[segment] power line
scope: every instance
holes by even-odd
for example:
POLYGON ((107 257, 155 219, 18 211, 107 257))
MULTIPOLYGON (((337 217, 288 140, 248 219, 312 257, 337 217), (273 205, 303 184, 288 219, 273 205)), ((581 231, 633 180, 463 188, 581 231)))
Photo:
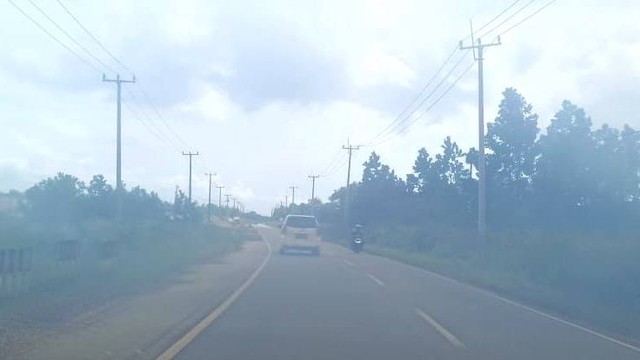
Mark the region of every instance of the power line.
MULTIPOLYGON (((425 109, 423 111, 420 115, 414 118, 411 122, 407 124, 401 129, 396 134, 403 134, 410 127, 416 122, 420 119, 436 105, 456 84, 472 69, 475 62, 475 60, 445 89, 443 93, 438 96, 434 102, 425 109)), ((394 138, 394 135, 380 141, 376 145, 386 142, 394 138)))
POLYGON ((414 119, 402 129, 397 133, 401 134, 404 133, 410 126, 421 118, 437 104, 456 84, 472 69, 475 61, 469 65, 445 90, 437 99, 418 116, 414 119))
MULTIPOLYGON (((396 126, 397 124, 407 120, 406 114, 408 110, 410 110, 420 98, 427 90, 428 88, 435 80, 452 58, 458 49, 457 44, 451 52, 440 66, 436 72, 422 89, 418 93, 414 99, 406 106, 398 116, 369 142, 372 143, 379 139, 387 136, 389 132, 393 132, 392 127, 396 126)), ((517 4, 521 0, 515 0, 499 13, 490 20, 484 24, 477 30, 473 33, 476 33, 482 30, 502 16, 517 4)), ((411 112, 412 115, 428 98, 427 97, 417 106, 411 112)), ((465 40, 473 35, 468 35, 464 40, 465 40)))
MULTIPOLYGON (((481 31, 500 17, 508 11, 520 1, 521 0, 516 0, 513 2, 493 18, 477 29, 473 32, 475 34, 481 31)), ((467 37, 462 40, 465 40, 469 39, 469 38, 473 35, 468 35, 467 37)))
POLYGON ((537 0, 531 0, 523 6, 521 7, 497 25, 493 27, 489 30, 482 34, 483 35, 477 36, 480 38, 484 37, 491 33, 503 25, 510 20, 529 6, 537 0))
POLYGON ((386 135, 385 133, 391 129, 396 124, 401 121, 406 112, 413 107, 420 97, 425 93, 428 88, 434 81, 451 59, 458 51, 457 45, 453 50, 447 57, 443 63, 440 66, 436 72, 429 80, 427 83, 419 92, 414 98, 403 110, 396 118, 396 119, 389 124, 379 133, 373 138, 373 142, 374 141, 382 136, 386 135))
MULTIPOLYGON (((61 0, 56 0, 57 2, 64 10, 76 23, 110 58, 128 72, 133 73, 133 71, 109 50, 104 45, 73 13, 61 0)), ((167 121, 160 111, 157 105, 152 100, 143 86, 138 82, 137 84, 146 101, 154 111, 163 124, 167 129, 178 141, 184 145, 188 145, 174 130, 168 123, 167 121)), ((115 71, 96 58, 98 61, 110 70, 115 72, 115 71)), ((143 108, 137 100, 138 99, 134 99, 138 107, 143 108)), ((150 119, 150 117, 144 110, 143 112, 148 119, 150 119)), ((58 28, 66 34, 64 30, 58 26, 58 28)), ((162 131, 158 128, 158 132, 162 133, 162 131)), ((33 0, 29 0, 29 1, 33 4, 33 0)), ((129 92, 130 96, 135 97, 129 92)), ((47 16, 52 22, 55 22, 47 16)), ((82 47, 79 43, 75 43, 82 47)))
POLYGON ((153 121, 152 117, 145 111, 143 107, 137 99, 137 97, 128 89, 126 89, 127 93, 132 101, 138 108, 142 114, 146 117, 149 122, 154 128, 157 133, 162 137, 164 141, 168 143, 175 148, 179 150, 178 144, 174 143, 172 139, 165 135, 161 130, 153 121))
POLYGON ((81 49, 90 57, 101 65, 107 70, 113 73, 118 73, 113 70, 110 66, 106 64, 85 47, 81 44, 66 31, 54 20, 40 7, 32 0, 28 0, 31 5, 35 8, 47 19, 60 31, 70 40, 81 49))
POLYGON ((341 150, 341 156, 337 157, 336 160, 331 167, 327 168, 321 175, 324 177, 328 177, 333 175, 345 165, 348 158, 341 150))
POLYGON ((322 176, 326 177, 329 177, 334 175, 346 165, 348 158, 347 156, 344 156, 340 162, 330 171, 329 171, 322 176))
POLYGON ((173 129, 168 123, 164 117, 161 113, 159 109, 149 96, 142 84, 138 83, 140 89, 145 98, 165 126, 172 135, 180 142, 185 145, 186 145, 186 143, 173 129))
POLYGON ((197 160, 200 165, 205 172, 209 172, 209 170, 206 164, 209 163, 206 161, 206 157, 205 159, 201 159, 205 157, 204 156, 203 154, 200 154, 200 157, 197 158, 197 160))
POLYGON ((87 65, 94 69, 97 73, 103 73, 99 68, 83 57, 76 52, 57 38, 50 32, 29 15, 19 6, 15 2, 11 0, 6 0, 10 3, 23 15, 44 32, 51 38, 70 53, 87 65))
POLYGON ((179 148, 176 148, 173 144, 169 143, 167 143, 166 139, 165 139, 156 133, 154 129, 145 121, 131 105, 130 103, 125 101, 124 103, 130 112, 134 117, 137 120, 147 129, 149 133, 159 140, 162 143, 168 145, 173 148, 173 150, 179 151, 179 148))
POLYGON ((92 34, 80 21, 70 10, 70 9, 63 4, 60 0, 56 0, 58 3, 73 20, 83 29, 86 34, 94 40, 103 51, 117 63, 125 70, 133 74, 133 72, 122 62, 107 49, 97 38, 97 37, 92 34))
POLYGON ((324 174, 325 173, 334 166, 339 161, 341 157, 340 156, 342 153, 342 149, 337 149, 337 150, 334 154, 331 159, 323 169, 320 173, 320 174, 324 174))
MULTIPOLYGON (((412 115, 428 100, 437 92, 442 85, 453 73, 462 63, 466 58, 468 54, 471 50, 468 50, 455 64, 449 71, 438 83, 432 90, 421 102, 416 109, 393 128, 383 137, 373 144, 369 144, 369 146, 375 146, 387 141, 394 136, 395 131, 401 128, 404 130, 413 124, 417 120, 410 120, 412 115), (402 126, 406 121, 410 121, 408 126, 402 126)), ((429 108, 431 108, 441 99, 443 95, 441 95, 429 108)), ((443 94, 447 93, 449 89, 447 89, 443 94)))
POLYGON ((505 34, 528 20, 555 2, 557 0, 551 0, 545 4, 540 8, 536 11, 519 21, 500 33, 498 36, 504 35, 505 34))

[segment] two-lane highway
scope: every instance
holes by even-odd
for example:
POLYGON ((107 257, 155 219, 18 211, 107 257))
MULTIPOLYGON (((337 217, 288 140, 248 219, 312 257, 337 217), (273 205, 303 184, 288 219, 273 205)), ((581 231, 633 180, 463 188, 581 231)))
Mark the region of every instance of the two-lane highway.
POLYGON ((640 359, 640 349, 525 307, 493 295, 422 270, 383 258, 362 254, 357 255, 335 245, 326 244, 321 257, 278 255, 279 233, 272 229, 259 229, 274 251, 261 273, 214 320, 178 353, 177 359, 444 359, 640 359))

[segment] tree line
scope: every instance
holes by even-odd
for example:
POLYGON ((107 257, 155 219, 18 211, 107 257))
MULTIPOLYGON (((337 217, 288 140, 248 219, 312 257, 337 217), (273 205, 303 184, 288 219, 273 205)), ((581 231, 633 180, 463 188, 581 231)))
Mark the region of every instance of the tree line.
MULTIPOLYGON (((60 172, 54 176, 44 179, 23 192, 13 191, 5 196, 16 199, 18 206, 13 212, 14 216, 18 214, 26 220, 47 223, 77 223, 88 220, 115 220, 117 208, 117 196, 116 191, 106 180, 102 174, 94 175, 88 184, 74 176, 60 172)), ((173 202, 167 202, 160 199, 157 193, 148 191, 138 186, 129 189, 125 187, 122 192, 122 218, 126 221, 151 220, 202 221, 205 210, 196 203, 190 204, 184 192, 177 187, 173 202)))
MULTIPOLYGON (((495 122, 489 123, 485 138, 487 182, 487 219, 489 230, 494 232, 512 229, 534 229, 548 231, 589 231, 626 232, 639 229, 640 203, 640 132, 625 124, 621 130, 605 124, 595 129, 585 110, 568 101, 564 101, 543 134, 539 126, 539 117, 523 96, 512 87, 504 90, 495 122)), ((376 227, 402 224, 435 229, 446 227, 473 230, 477 225, 478 182, 477 177, 478 153, 475 148, 464 150, 448 136, 443 142, 439 153, 431 154, 424 148, 419 149, 413 168, 413 172, 402 177, 384 163, 378 153, 372 152, 365 163, 361 180, 350 185, 349 224, 359 223, 376 227)), ((344 212, 345 187, 335 191, 330 198, 330 203, 315 207, 320 216, 335 220, 337 212, 344 212)))

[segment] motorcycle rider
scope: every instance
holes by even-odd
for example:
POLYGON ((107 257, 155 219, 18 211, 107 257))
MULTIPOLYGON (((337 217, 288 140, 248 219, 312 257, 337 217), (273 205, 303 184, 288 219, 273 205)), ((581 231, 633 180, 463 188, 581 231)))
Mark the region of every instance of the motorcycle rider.
POLYGON ((361 251, 364 243, 363 242, 363 232, 364 228, 361 224, 357 224, 352 228, 351 235, 352 235, 351 240, 351 246, 354 251, 357 252, 361 251), (356 243, 356 239, 358 239, 361 241, 358 243, 356 243))
POLYGON ((363 232, 363 226, 359 224, 356 224, 352 229, 352 238, 356 238, 357 237, 362 238, 363 232))

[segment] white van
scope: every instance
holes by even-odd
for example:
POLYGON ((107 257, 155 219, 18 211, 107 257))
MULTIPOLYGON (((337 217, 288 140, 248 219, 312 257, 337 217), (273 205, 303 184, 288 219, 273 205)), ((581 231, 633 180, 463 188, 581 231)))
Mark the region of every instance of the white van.
POLYGON ((319 255, 321 239, 318 232, 318 222, 314 216, 300 215, 287 215, 284 220, 281 228, 282 240, 282 245, 280 249, 280 253, 285 253, 291 250, 300 250, 309 251, 314 255, 319 255))

